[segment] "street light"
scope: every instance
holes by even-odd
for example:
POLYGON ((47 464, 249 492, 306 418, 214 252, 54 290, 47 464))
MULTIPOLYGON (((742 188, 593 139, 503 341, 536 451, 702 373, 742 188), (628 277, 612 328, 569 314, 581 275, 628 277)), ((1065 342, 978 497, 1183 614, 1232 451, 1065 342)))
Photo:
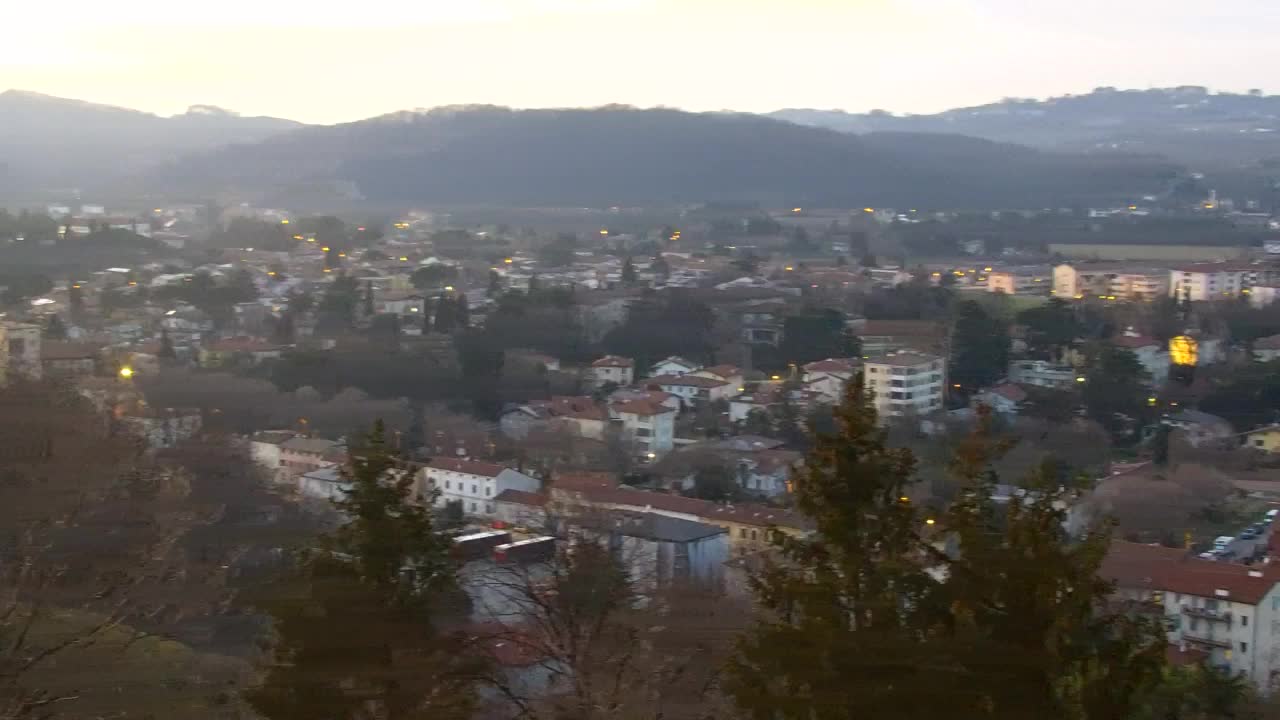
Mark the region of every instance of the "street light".
POLYGON ((127 366, 122 366, 118 372, 119 376, 123 379, 130 379, 134 375, 134 371, 131 367, 127 366))

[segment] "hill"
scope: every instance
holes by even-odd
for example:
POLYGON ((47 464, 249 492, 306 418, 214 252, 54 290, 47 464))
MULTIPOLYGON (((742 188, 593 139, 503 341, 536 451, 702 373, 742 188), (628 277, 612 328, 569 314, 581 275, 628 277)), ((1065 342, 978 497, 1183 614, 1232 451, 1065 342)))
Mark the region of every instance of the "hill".
POLYGON ((1098 154, 1131 153, 1161 155, 1205 172, 1252 166, 1266 160, 1280 160, 1280 97, 1255 91, 1246 94, 1212 93, 1200 86, 1142 90, 1099 88, 1087 94, 1056 97, 1043 100, 1012 99, 928 115, 897 115, 883 111, 858 114, 835 110, 785 109, 769 116, 801 124, 854 133, 889 131, 960 134, 1004 142, 1018 143, 1046 150, 1098 154))
POLYGON ((1009 144, 954 135, 878 132, 857 136, 747 114, 701 113, 613 106, 597 109, 521 110, 484 106, 442 108, 427 112, 404 112, 337 126, 304 128, 248 145, 238 145, 183 159, 148 177, 147 185, 197 198, 213 193, 236 193, 266 202, 287 198, 295 204, 310 195, 342 189, 379 204, 629 205, 741 200, 780 204, 864 205, 931 208, 1057 206, 1131 197, 1160 189, 1178 168, 1158 158, 1124 155, 1103 157, 1050 153, 1009 144))
POLYGON ((188 153, 211 149, 232 143, 253 142, 301 126, 293 121, 262 117, 245 117, 211 106, 195 106, 183 114, 167 118, 140 111, 61 98, 24 91, 12 90, 0 93, 0 191, 28 191, 51 187, 82 187, 105 186, 126 174, 171 161, 188 153))

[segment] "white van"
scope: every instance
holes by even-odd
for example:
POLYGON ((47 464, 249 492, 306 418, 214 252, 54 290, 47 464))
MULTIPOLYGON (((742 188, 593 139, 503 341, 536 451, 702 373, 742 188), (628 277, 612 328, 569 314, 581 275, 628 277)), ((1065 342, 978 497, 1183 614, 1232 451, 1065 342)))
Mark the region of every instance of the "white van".
POLYGON ((1232 536, 1219 536, 1214 541, 1213 547, 1215 552, 1219 552, 1224 550, 1236 539, 1232 536))
POLYGON ((1268 521, 1274 520, 1278 513, 1280 515, 1280 510, 1275 509, 1271 509, 1265 513, 1265 516, 1268 521))

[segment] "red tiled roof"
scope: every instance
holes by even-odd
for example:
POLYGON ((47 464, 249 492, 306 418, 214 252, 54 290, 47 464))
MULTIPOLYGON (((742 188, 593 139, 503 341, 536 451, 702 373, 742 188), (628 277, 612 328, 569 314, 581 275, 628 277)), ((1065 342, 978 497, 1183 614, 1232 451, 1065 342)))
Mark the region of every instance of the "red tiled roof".
POLYGON ((447 458, 434 458, 428 463, 428 467, 441 470, 457 472, 488 477, 495 477, 508 468, 492 463, 471 460, 447 458))
POLYGON ((614 367, 625 368, 634 366, 633 359, 610 355, 600 358, 592 363, 592 367, 614 367))
POLYGON ((575 472, 557 472, 553 476, 551 485, 555 488, 569 490, 580 490, 590 488, 613 488, 619 484, 619 479, 615 474, 607 472, 577 471, 575 472))
POLYGON ((737 376, 741 374, 741 369, 730 364, 722 364, 704 368, 698 372, 709 373, 726 380, 731 377, 737 376))
POLYGON ((1220 262, 1216 263, 1198 263, 1170 268, 1175 272, 1204 273, 1237 272, 1244 272, 1261 269, 1259 266, 1255 266, 1248 263, 1236 262, 1220 262))
POLYGON ((503 491, 496 496, 495 501, 500 502, 506 502, 539 507, 543 506, 547 503, 548 499, 545 495, 512 489, 508 489, 503 491))
POLYGON ((652 416, 666 413, 675 412, 674 409, 648 399, 637 399, 613 405, 613 410, 618 413, 632 414, 646 416, 652 416))
POLYGON ((717 388, 729 384, 725 381, 704 377, 688 375, 682 376, 663 375, 650 378, 645 382, 650 385, 685 386, 691 386, 701 388, 717 388))
POLYGON ((1224 599, 1249 604, 1258 604, 1280 578, 1280 570, 1268 565, 1249 566, 1200 559, 1191 556, 1185 550, 1121 541, 1113 541, 1100 569, 1100 574, 1121 588, 1143 588, 1192 595, 1199 597, 1224 599))

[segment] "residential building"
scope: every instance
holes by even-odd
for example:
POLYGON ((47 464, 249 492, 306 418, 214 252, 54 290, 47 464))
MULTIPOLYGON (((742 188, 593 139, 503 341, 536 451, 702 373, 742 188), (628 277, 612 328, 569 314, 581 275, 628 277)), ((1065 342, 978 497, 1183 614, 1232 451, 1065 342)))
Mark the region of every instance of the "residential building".
POLYGON ((20 375, 33 379, 39 379, 42 374, 41 359, 42 345, 42 327, 33 324, 13 322, 0 322, 0 342, 3 346, 0 350, 4 356, 0 365, 8 375, 20 375))
POLYGON ((1017 360, 1010 363, 1007 374, 1010 382, 1025 385, 1063 390, 1070 389, 1076 385, 1076 379, 1079 375, 1074 368, 1068 365, 1057 365, 1038 360, 1017 360))
POLYGON ((544 529, 548 521, 546 506, 549 500, 548 496, 543 494, 518 490, 505 490, 497 495, 494 500, 496 508, 496 518, 506 525, 534 529, 544 529))
POLYGON ((820 394, 824 401, 834 404, 842 399, 846 384, 853 378, 861 364, 860 358, 829 358, 808 363, 802 367, 802 380, 806 389, 820 394))
POLYGON ((882 355, 870 356, 864 360, 867 392, 872 395, 875 406, 882 420, 893 417, 916 415, 923 416, 941 409, 943 405, 945 381, 945 365, 942 359, 935 355, 906 350, 882 355))
POLYGON ((534 493, 540 489, 540 481, 516 470, 492 463, 465 459, 435 458, 425 467, 420 494, 424 497, 433 489, 438 492, 434 505, 441 507, 454 502, 459 503, 463 512, 469 515, 491 517, 497 514, 496 497, 507 490, 517 490, 534 493))
POLYGON ((733 388, 732 393, 741 392, 744 386, 745 378, 742 370, 734 365, 726 364, 720 364, 699 369, 688 374, 694 377, 703 377, 726 382, 733 388))
POLYGON ((758 410, 767 413, 773 408, 781 404, 782 400, 781 386, 774 384, 760 384, 754 392, 741 394, 730 399, 729 418, 731 422, 736 423, 745 421, 752 411, 758 410))
POLYGON ((1011 383, 1005 383, 984 390, 973 397, 973 403, 989 406, 996 413, 1008 416, 1016 415, 1020 406, 1027 398, 1027 393, 1018 385, 1011 383))
POLYGON ((1237 262, 1235 263, 1204 263, 1181 266, 1170 270, 1169 295, 1176 298, 1188 298, 1192 301, 1206 301, 1237 297, 1257 284, 1266 284, 1270 279, 1269 275, 1262 266, 1237 262))
POLYGON ((613 383, 619 386, 631 385, 635 379, 634 364, 633 359, 609 355, 593 361, 591 368, 591 375, 596 387, 602 386, 608 383, 613 383))
POLYGON ((1243 676, 1264 692, 1272 686, 1280 669, 1280 636, 1272 632, 1280 621, 1280 590, 1276 590, 1280 573, 1274 565, 1248 565, 1199 559, 1184 550, 1114 540, 1100 568, 1101 577, 1115 584, 1114 603, 1128 610, 1162 620, 1171 646, 1204 651, 1208 665, 1243 676))
POLYGON ((1111 339, 1111 343, 1115 346, 1128 349, 1134 353, 1139 362, 1150 376, 1149 382, 1154 385, 1160 386, 1167 380, 1171 362, 1166 346, 1153 338, 1138 333, 1129 327, 1119 335, 1111 339))
POLYGON ((1249 298, 1251 306, 1255 308, 1260 308, 1268 306, 1280 300, 1280 284, 1259 284, 1252 286, 1249 290, 1249 298))
POLYGON ((90 376, 96 373, 99 354, 101 350, 100 346, 86 343, 47 341, 42 344, 40 362, 43 376, 54 378, 70 378, 90 376))
POLYGON ((1273 454, 1280 453, 1280 424, 1275 424, 1254 429, 1245 433, 1244 446, 1253 449, 1273 454))
POLYGON ((674 447, 674 426, 677 413, 668 406, 645 399, 640 399, 613 405, 610 411, 620 421, 624 435, 633 445, 637 456, 652 460, 663 456, 674 447))
POLYGON ((267 360, 278 359, 288 347, 251 337, 234 337, 215 340, 201 347, 198 356, 198 361, 201 367, 208 368, 224 367, 238 364, 255 365, 267 360))
POLYGON ((1137 301, 1150 300, 1166 294, 1169 286, 1169 272, 1164 269, 1114 263, 1064 263, 1053 267, 1053 296, 1065 299, 1080 299, 1098 297, 1114 297, 1118 300, 1137 301))
POLYGON ((1225 446, 1229 439, 1235 435, 1234 430, 1230 423, 1221 417, 1197 410, 1184 410, 1166 418, 1167 425, 1181 430, 1186 441, 1193 447, 1202 447, 1225 446))
POLYGON ((701 365, 692 361, 676 356, 670 356, 654 364, 649 370, 649 376, 676 375, 682 375, 693 372, 702 367, 701 365))
POLYGON ((202 417, 199 409, 153 408, 143 403, 127 405, 120 417, 120 422, 149 447, 153 449, 174 447, 179 443, 196 435, 202 427, 202 417))
POLYGON ((726 400, 736 393, 739 386, 714 378, 691 375, 675 376, 668 375, 648 378, 644 383, 680 397, 685 407, 717 401, 722 399, 726 400))
POLYGON ((1053 285, 1053 275, 1050 266, 1022 266, 990 270, 987 275, 987 288, 989 292, 997 292, 1012 295, 1049 295, 1053 285))
POLYGON ((297 479, 297 489, 300 496, 319 500, 330 501, 343 499, 351 486, 350 482, 344 475, 341 467, 335 465, 317 469, 303 474, 297 479))
POLYGON ((296 436, 291 431, 260 431, 252 435, 249 439, 250 458, 273 480, 279 482, 284 478, 282 444, 296 436))
POLYGON ((292 482, 305 473, 342 463, 345 455, 345 448, 341 443, 320 438, 311 438, 299 436, 288 439, 281 443, 279 452, 281 473, 280 480, 288 482, 292 482))
POLYGON ((1252 347, 1254 359, 1261 362, 1268 362, 1280 359, 1280 335, 1272 335, 1255 340, 1252 347))

